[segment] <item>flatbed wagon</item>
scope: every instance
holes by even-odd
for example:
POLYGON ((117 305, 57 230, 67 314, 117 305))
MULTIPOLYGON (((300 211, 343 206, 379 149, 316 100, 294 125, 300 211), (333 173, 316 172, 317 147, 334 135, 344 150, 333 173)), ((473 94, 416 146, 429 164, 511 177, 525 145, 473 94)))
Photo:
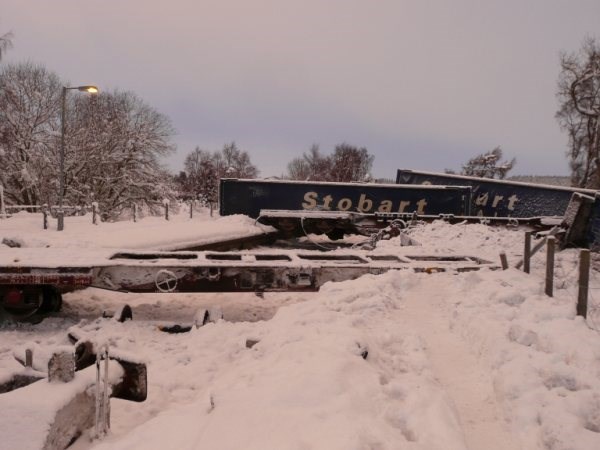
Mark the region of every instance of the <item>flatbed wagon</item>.
POLYGON ((483 267, 497 268, 492 262, 468 255, 438 255, 422 254, 413 248, 398 255, 364 251, 341 250, 333 252, 305 251, 282 251, 198 252, 152 252, 99 250, 90 255, 74 256, 72 249, 12 249, 0 256, 0 305, 6 313, 15 318, 26 318, 47 314, 60 308, 62 293, 87 287, 127 292, 247 292, 316 291, 326 282, 354 279, 367 274, 379 274, 392 270, 409 270, 417 272, 466 271, 478 270, 483 267))

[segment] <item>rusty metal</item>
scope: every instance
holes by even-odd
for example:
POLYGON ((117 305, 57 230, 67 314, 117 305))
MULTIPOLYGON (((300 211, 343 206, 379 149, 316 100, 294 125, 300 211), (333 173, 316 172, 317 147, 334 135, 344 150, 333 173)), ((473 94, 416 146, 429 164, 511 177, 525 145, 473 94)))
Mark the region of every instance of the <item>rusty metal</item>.
POLYGON ((497 267, 492 263, 473 256, 439 255, 386 255, 361 252, 330 253, 305 251, 290 253, 277 252, 263 253, 239 252, 218 253, 200 252, 163 259, 159 253, 120 253, 111 258, 112 265, 95 268, 93 286, 108 289, 135 292, 219 292, 316 291, 324 282, 354 279, 366 274, 379 274, 392 270, 411 270, 417 272, 468 271, 488 267, 497 267))
POLYGON ((301 236, 308 234, 325 234, 332 239, 342 238, 346 234, 370 235, 378 232, 394 223, 401 223, 405 225, 418 221, 431 222, 435 220, 443 220, 451 224, 460 223, 483 223, 487 225, 502 225, 510 227, 528 226, 539 230, 548 228, 559 223, 561 219, 557 218, 537 217, 518 218, 512 217, 486 217, 448 214, 428 215, 413 213, 383 213, 379 212, 365 213, 350 211, 298 210, 273 210, 266 209, 261 210, 257 222, 275 227, 286 237, 301 236))
POLYGON ((354 279, 366 274, 379 274, 392 270, 411 270, 417 272, 468 271, 488 267, 496 268, 494 264, 473 256, 404 254, 400 255, 372 253, 363 251, 327 252, 310 251, 286 252, 210 252, 187 252, 183 253, 139 252, 117 253, 93 266, 46 268, 23 268, 27 273, 0 272, 0 294, 12 286, 45 286, 72 287, 91 286, 105 289, 136 292, 221 292, 316 291, 324 282, 354 279))

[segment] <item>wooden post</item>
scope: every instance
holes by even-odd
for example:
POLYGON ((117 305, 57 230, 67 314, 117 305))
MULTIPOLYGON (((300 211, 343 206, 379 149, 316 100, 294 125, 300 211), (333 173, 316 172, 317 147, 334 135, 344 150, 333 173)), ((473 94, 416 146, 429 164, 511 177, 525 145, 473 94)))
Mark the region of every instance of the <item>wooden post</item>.
POLYGON ((503 271, 508 269, 508 264, 507 257, 505 252, 501 252, 500 255, 501 263, 503 271))
POLYGON ((168 220, 169 220, 169 204, 167 203, 164 204, 165 210, 165 219, 168 220))
POLYGON ((0 218, 6 218, 5 204, 4 201, 4 189, 2 184, 0 184, 0 218))
POLYGON ((190 219, 194 218, 193 217, 193 208, 194 200, 190 200, 190 204, 189 205, 190 209, 189 211, 190 219))
POLYGON ((43 209, 42 214, 43 212, 43 228, 44 230, 48 229, 48 213, 47 209, 43 209))
POLYGON ((554 264, 555 242, 555 237, 550 235, 547 239, 547 253, 546 268, 545 291, 546 295, 553 297, 553 286, 554 264))
POLYGON ((210 207, 210 217, 213 217, 213 202, 211 202, 209 203, 210 207))
POLYGON ((30 349, 26 349, 25 356, 25 367, 30 368, 32 367, 33 363, 33 351, 30 349))
POLYGON ((531 248, 531 243, 532 231, 528 231, 526 232, 525 233, 524 254, 523 261, 523 270, 524 272, 529 274, 530 272, 531 248))
POLYGON ((95 201, 92 204, 92 221, 94 225, 97 225, 97 221, 98 207, 95 201))
POLYGON ((590 261, 590 250, 582 249, 580 252, 579 273, 578 286, 577 315, 587 318, 588 293, 589 283, 590 261))
POLYGON ((133 212, 133 221, 136 222, 137 222, 137 204, 134 203, 132 206, 133 212))

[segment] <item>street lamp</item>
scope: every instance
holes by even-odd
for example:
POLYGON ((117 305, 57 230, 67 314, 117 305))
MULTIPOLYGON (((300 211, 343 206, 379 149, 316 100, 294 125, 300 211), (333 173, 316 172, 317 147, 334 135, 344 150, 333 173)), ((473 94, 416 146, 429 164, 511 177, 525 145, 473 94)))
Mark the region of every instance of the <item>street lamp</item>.
POLYGON ((57 211, 58 221, 57 229, 61 232, 64 228, 64 217, 63 202, 65 178, 64 169, 65 143, 65 139, 66 123, 65 119, 66 111, 66 95, 68 90, 76 90, 89 93, 90 94, 97 94, 99 91, 97 87, 92 85, 84 85, 86 86, 70 87, 62 87, 62 94, 61 119, 61 136, 60 159, 60 169, 59 202, 59 210, 57 211))

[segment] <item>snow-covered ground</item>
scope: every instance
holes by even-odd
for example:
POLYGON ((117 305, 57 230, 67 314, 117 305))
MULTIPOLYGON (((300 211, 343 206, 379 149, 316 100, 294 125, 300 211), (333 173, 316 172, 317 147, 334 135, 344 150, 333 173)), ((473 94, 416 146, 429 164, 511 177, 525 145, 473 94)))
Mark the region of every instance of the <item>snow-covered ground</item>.
POLYGON ((225 239, 233 239, 244 236, 261 234, 273 229, 256 223, 254 219, 240 215, 210 218, 209 211, 203 208, 200 212, 196 211, 192 219, 186 214, 171 215, 168 222, 164 217, 148 216, 137 221, 101 222, 92 226, 92 215, 65 217, 65 231, 57 232, 56 220, 49 217, 48 229, 44 231, 42 215, 20 212, 5 220, 0 219, 0 242, 5 238, 13 240, 25 247, 62 247, 75 249, 114 248, 168 250, 197 246, 225 239))
MULTIPOLYGON (((543 295, 544 252, 534 256, 531 276, 516 270, 421 274, 398 271, 324 286, 319 293, 266 293, 262 299, 252 294, 125 294, 89 289, 66 295, 63 312, 37 325, 0 325, 0 378, 20 369, 12 354, 31 342, 41 347, 67 345, 67 329, 77 325, 96 339, 147 361, 150 393, 144 404, 112 399, 112 433, 102 441, 91 441, 85 435, 74 444, 73 449, 376 449, 600 449, 600 338, 595 325, 595 308, 586 322, 575 316, 577 273, 577 250, 567 250, 557 254, 554 298, 543 295), (157 324, 191 322, 196 309, 221 306, 225 319, 182 334, 168 334, 158 331, 157 324), (133 308, 134 320, 123 323, 98 318, 104 309, 114 310, 127 301, 133 308), (250 349, 245 346, 247 338, 260 341, 250 349)), ((69 245, 75 240, 85 247, 130 245, 133 239, 144 249, 173 238, 185 227, 191 230, 184 240, 202 239, 204 234, 230 221, 245 223, 239 218, 182 218, 170 221, 151 219, 146 222, 75 226, 67 221, 65 233, 42 229, 40 216, 22 214, 0 222, 0 236, 20 239, 24 246, 69 245)), ((467 254, 497 261, 500 250, 506 252, 511 266, 522 256, 523 231, 479 225, 453 225, 437 222, 417 227, 410 232, 426 252, 467 254)), ((594 308, 600 279, 593 270, 590 294, 594 308)), ((379 243, 380 251, 389 253, 399 249, 398 240, 379 243)), ((22 417, 22 430, 30 428, 27 417, 22 417)))

